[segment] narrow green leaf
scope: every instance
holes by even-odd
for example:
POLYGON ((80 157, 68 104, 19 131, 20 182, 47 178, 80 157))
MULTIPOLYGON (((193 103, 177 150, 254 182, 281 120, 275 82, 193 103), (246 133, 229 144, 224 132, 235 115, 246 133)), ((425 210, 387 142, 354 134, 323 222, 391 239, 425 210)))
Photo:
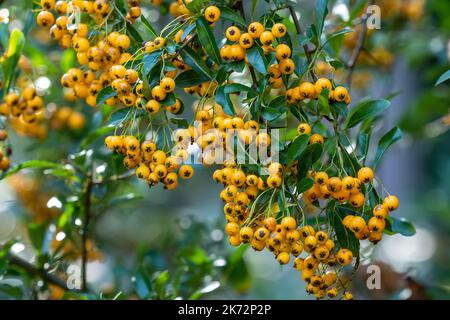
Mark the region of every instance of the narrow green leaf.
POLYGON ((102 106, 105 102, 107 100, 110 98, 115 97, 117 94, 112 88, 111 86, 108 86, 104 88, 98 93, 96 100, 97 106, 102 106))
POLYGON ((347 129, 351 128, 364 121, 375 116, 385 110, 389 107, 391 103, 387 100, 371 100, 367 101, 364 101, 357 105, 352 108, 346 122, 345 126, 347 129))
POLYGON ((233 105, 229 97, 229 94, 225 94, 225 87, 227 86, 221 86, 217 89, 216 96, 216 103, 217 103, 223 107, 224 112, 230 115, 235 115, 235 113, 233 105))
POLYGON ((304 152, 308 145, 309 141, 310 135, 306 134, 303 134, 299 136, 289 145, 288 149, 287 162, 288 165, 292 163, 292 161, 293 161, 299 158, 302 153, 304 152))
POLYGON ((196 23, 198 39, 203 48, 206 53, 212 60, 218 64, 221 64, 222 60, 220 54, 214 35, 208 23, 205 18, 202 16, 197 19, 196 23))
POLYGON ((319 39, 322 33, 326 16, 328 14, 328 10, 327 6, 328 4, 328 0, 317 0, 316 5, 316 22, 318 34, 319 39))
POLYGON ((87 147, 90 144, 100 137, 110 132, 114 129, 114 126, 102 126, 104 127, 100 127, 95 130, 91 132, 80 142, 80 146, 82 149, 87 147))
POLYGON ((309 177, 306 177, 304 178, 298 182, 297 187, 297 191, 296 189, 297 194, 303 193, 304 192, 308 190, 312 187, 314 183, 313 179, 309 177))
POLYGON ((180 54, 183 59, 183 61, 193 69, 199 73, 202 74, 212 80, 213 76, 213 75, 211 70, 201 58, 202 57, 199 57, 197 53, 190 48, 188 47, 183 48, 183 49, 180 54))
POLYGON ((440 76, 438 80, 436 81, 435 86, 437 86, 446 81, 450 79, 450 69, 448 70, 440 76))
POLYGON ((126 24, 126 29, 128 34, 136 41, 141 45, 143 43, 143 39, 139 32, 128 22, 126 24))
POLYGON ((9 38, 8 47, 4 56, 3 55, 2 67, 4 87, 4 92, 8 92, 10 87, 13 82, 16 66, 20 58, 23 49, 25 44, 25 37, 23 33, 18 29, 14 29, 11 33, 9 38))
POLYGON ((149 54, 144 55, 143 60, 143 69, 145 76, 148 76, 149 74, 159 61, 161 57, 162 53, 162 51, 156 51, 149 54))
POLYGON ((13 167, 6 172, 7 173, 2 176, 2 179, 6 177, 10 176, 24 169, 53 169, 64 170, 72 173, 73 175, 73 170, 67 168, 63 165, 58 163, 53 162, 44 160, 30 160, 21 163, 13 167))
POLYGON ((376 168, 380 162, 384 154, 389 147, 397 141, 401 139, 402 135, 402 134, 401 130, 397 127, 395 127, 388 132, 380 139, 373 166, 373 168, 376 168))
POLYGON ((386 226, 385 233, 392 235, 393 234, 400 234, 404 236, 413 236, 416 232, 414 225, 410 222, 403 218, 388 217, 386 220, 386 226))
POLYGON ((331 222, 334 228, 338 242, 341 248, 345 248, 351 250, 355 257, 359 255, 359 248, 360 246, 359 241, 351 231, 345 228, 343 224, 343 220, 345 216, 356 213, 344 207, 338 206, 333 210, 329 210, 331 211, 326 213, 333 218, 331 222))
POLYGON ((267 74, 268 67, 268 63, 261 48, 262 47, 260 47, 256 45, 246 51, 246 54, 250 64, 255 68, 255 70, 262 74, 267 74))
POLYGON ((365 132, 361 132, 358 136, 357 141, 357 149, 360 156, 362 160, 365 160, 367 156, 369 148, 370 140, 370 133, 365 132))
POLYGON ((225 85, 224 92, 227 94, 234 93, 247 92, 252 93, 256 95, 257 93, 255 90, 250 87, 246 86, 242 84, 236 83, 232 83, 234 84, 229 84, 225 85))
POLYGON ((145 17, 143 14, 142 14, 140 18, 142 23, 145 27, 150 33, 153 37, 154 38, 158 37, 157 33, 156 32, 149 22, 145 17))
POLYGON ((245 21, 237 11, 234 11, 228 7, 222 6, 218 6, 221 11, 221 19, 229 21, 241 27, 246 27, 246 23, 245 21))

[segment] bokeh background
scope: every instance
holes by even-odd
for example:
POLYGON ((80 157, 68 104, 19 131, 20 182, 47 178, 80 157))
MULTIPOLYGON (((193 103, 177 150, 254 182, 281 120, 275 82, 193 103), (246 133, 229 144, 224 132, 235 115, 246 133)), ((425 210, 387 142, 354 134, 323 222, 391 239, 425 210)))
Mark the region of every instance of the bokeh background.
MULTIPOLYGON (((364 97, 392 97, 392 105, 377 126, 378 137, 395 125, 399 125, 404 134, 403 139, 388 152, 377 172, 389 191, 401 198, 401 206, 394 214, 414 222, 417 231, 414 236, 386 236, 380 245, 364 247, 362 265, 354 281, 355 297, 365 299, 450 299, 450 131, 450 82, 434 86, 439 76, 450 67, 450 2, 446 0, 385 0, 375 2, 381 9, 381 29, 370 31, 365 50, 359 59, 352 83, 352 95, 354 101, 364 97), (377 263, 382 269, 382 290, 368 290, 365 285, 366 276, 365 267, 377 263)), ((151 189, 135 180, 119 181, 108 192, 118 195, 114 204, 98 217, 92 239, 93 250, 88 267, 88 282, 95 298, 141 298, 151 296, 161 298, 179 296, 184 298, 255 299, 307 299, 299 273, 291 268, 281 268, 270 253, 229 247, 223 232, 224 222, 221 202, 218 196, 221 187, 211 180, 212 168, 197 167, 193 180, 171 192, 158 188, 151 189), (151 291, 147 282, 153 283, 151 291)), ((59 49, 50 39, 46 31, 35 28, 30 0, 1 1, 0 22, 2 28, 19 28, 28 32, 25 53, 33 70, 35 83, 41 90, 51 111, 67 106, 84 116, 81 132, 77 123, 60 128, 49 119, 45 137, 31 138, 12 132, 13 164, 30 159, 57 160, 78 151, 86 132, 97 125, 92 108, 79 103, 64 100, 57 75, 74 64, 73 53, 59 49)), ((61 183, 35 172, 26 172, 0 182, 0 245, 15 239, 12 249, 19 256, 31 262, 36 262, 36 252, 29 230, 50 217, 58 217, 71 207, 59 197, 67 191, 61 183)), ((63 293, 54 286, 41 292, 42 282, 35 282, 18 272, 0 276, 0 298, 60 298, 63 293)), ((348 21, 358 1, 337 0, 330 3, 329 23, 348 21)), ((144 14, 158 31, 169 19, 160 9, 147 5, 144 14)), ((314 1, 297 1, 301 11, 300 22, 305 26, 311 22, 314 1)), ((346 36, 336 54, 344 61, 355 44, 357 33, 346 36)), ((48 225, 48 247, 56 246, 67 235, 48 225)), ((333 72, 337 79, 346 79, 346 69, 340 69, 333 72)), ((316 72, 329 74, 330 70, 318 64, 316 72)), ((266 3, 260 0, 257 10, 263 11, 266 3)), ((102 149, 102 141, 89 147, 102 149)), ((78 265, 80 259, 74 258, 71 264, 78 265)))

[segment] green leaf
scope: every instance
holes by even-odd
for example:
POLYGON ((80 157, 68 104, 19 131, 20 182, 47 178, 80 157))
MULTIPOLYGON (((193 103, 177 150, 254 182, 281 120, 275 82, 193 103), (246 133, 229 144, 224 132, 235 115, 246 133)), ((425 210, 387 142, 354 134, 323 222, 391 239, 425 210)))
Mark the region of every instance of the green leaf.
POLYGON ((386 226, 385 233, 392 235, 393 234, 400 234, 404 236, 413 236, 416 232, 414 225, 410 222, 403 218, 396 218, 391 216, 386 219, 386 226))
POLYGON ((161 57, 162 53, 162 51, 158 50, 160 51, 156 51, 149 54, 144 55, 143 60, 143 67, 144 75, 146 76, 150 75, 149 74, 159 61, 161 57))
POLYGON ((329 35, 326 40, 324 44, 328 43, 331 40, 342 35, 344 35, 348 33, 354 32, 354 30, 349 28, 344 28, 329 35))
POLYGON ((345 248, 351 250, 354 256, 355 257, 359 256, 359 249, 360 245, 359 241, 351 231, 345 228, 343 224, 343 219, 348 215, 358 215, 358 213, 344 207, 338 206, 333 210, 330 207, 330 211, 327 210, 327 215, 333 219, 329 219, 333 225, 336 235, 339 244, 341 248, 345 248))
POLYGON ((11 32, 10 36, 7 50, 3 57, 2 66, 3 77, 4 87, 4 92, 9 92, 10 87, 13 82, 14 77, 17 64, 19 60, 23 49, 25 44, 25 37, 23 33, 19 29, 15 29, 11 32))
MULTIPOLYGON (((130 114, 131 114, 132 109, 127 107, 118 110, 112 113, 108 120, 106 124, 110 126, 115 126, 121 123, 130 114)), ((139 109, 141 110, 137 110, 134 114, 135 118, 141 117, 147 114, 149 114, 144 110, 139 109)))
POLYGON ((221 86, 217 89, 216 94, 216 103, 218 103, 222 107, 224 112, 230 115, 235 115, 235 111, 232 103, 230 99, 229 94, 225 94, 225 87, 227 86, 221 86))
POLYGON ((143 42, 143 39, 138 31, 127 21, 126 26, 127 33, 137 42, 138 42, 140 46, 143 42))
POLYGON ((189 11, 193 13, 199 13, 202 9, 207 0, 194 0, 190 1, 184 1, 185 4, 189 11))
POLYGON ((113 197, 109 203, 109 207, 115 207, 122 204, 130 201, 143 199, 143 196, 139 194, 131 193, 129 193, 127 194, 114 197, 113 197))
POLYGON ((218 64, 221 64, 222 60, 220 54, 214 35, 208 23, 205 18, 202 16, 197 19, 196 23, 198 39, 204 50, 211 59, 218 64))
POLYGON ((310 135, 306 134, 303 134, 299 136, 289 145, 287 159, 287 163, 288 165, 292 163, 292 161, 293 161, 299 158, 302 153, 304 152, 308 145, 309 141, 310 135))
POLYGON ((166 284, 169 280, 169 273, 166 269, 165 271, 159 273, 156 277, 153 282, 153 286, 154 290, 156 293, 158 298, 164 298, 166 289, 165 291, 166 284))
POLYGON ((68 203, 65 205, 65 209, 64 211, 60 216, 58 220, 58 227, 60 228, 64 228, 70 221, 74 212, 75 212, 75 205, 72 203, 68 203))
POLYGON ((199 84, 203 83, 209 80, 209 78, 203 74, 198 73, 194 70, 189 70, 179 74, 175 79, 177 86, 183 88, 195 86, 199 84))
POLYGON ((318 98, 318 106, 320 114, 323 115, 330 117, 331 117, 331 113, 328 96, 329 96, 329 92, 328 88, 324 90, 322 90, 322 91, 318 98))
POLYGON ((69 173, 73 174, 73 170, 67 168, 63 165, 58 163, 53 162, 44 160, 30 160, 21 163, 13 167, 9 170, 3 176, 2 175, 0 180, 4 178, 8 177, 24 169, 55 169, 59 170, 66 171, 69 173))
POLYGON ((268 63, 260 46, 256 45, 255 44, 252 48, 248 49, 247 48, 246 54, 250 64, 255 68, 255 70, 262 74, 266 75, 268 70, 268 63))
POLYGON ((258 2, 258 0, 252 0, 252 5, 251 12, 253 18, 258 2))
POLYGON ((321 157, 323 149, 322 145, 318 143, 308 145, 305 150, 300 156, 298 159, 299 164, 298 167, 298 171, 297 176, 302 179, 315 162, 321 157))
POLYGON ((281 106, 283 107, 277 108, 267 107, 263 108, 262 113, 263 118, 267 121, 271 122, 276 120, 280 118, 287 110, 285 106, 281 106))
POLYGON ((188 47, 184 47, 180 54, 184 62, 188 65, 193 69, 199 73, 202 74, 210 79, 214 78, 213 77, 212 71, 208 67, 201 57, 199 57, 197 53, 190 48, 188 47))
POLYGON ((349 21, 351 22, 360 15, 361 12, 366 5, 368 1, 369 0, 359 0, 355 5, 354 4, 350 13, 350 17, 349 21))
POLYGON ((224 272, 225 281, 231 285, 235 290, 241 293, 245 293, 251 286, 252 279, 246 263, 244 259, 244 254, 248 247, 248 246, 243 245, 235 249, 232 255, 228 259, 224 272))
POLYGON ((435 86, 437 86, 446 81, 450 79, 450 69, 448 70, 440 76, 438 80, 436 81, 435 86))
POLYGON ((31 241, 35 249, 39 252, 41 252, 43 247, 45 237, 47 229, 47 224, 43 223, 44 224, 30 223, 28 225, 28 233, 31 241))
POLYGON ((221 19, 229 21, 238 25, 241 27, 246 27, 246 23, 245 21, 238 12, 233 10, 228 7, 222 6, 218 6, 221 11, 221 19))
POLYGON ((361 132, 358 136, 357 144, 357 148, 358 152, 361 157, 362 160, 365 160, 367 156, 369 148, 370 142, 370 133, 365 132, 361 132))
POLYGON ((345 124, 345 128, 351 128, 364 121, 375 116, 385 110, 389 107, 391 103, 387 100, 370 100, 368 101, 364 101, 357 105, 352 108, 345 124))
POLYGON ((157 33, 156 32, 149 22, 145 17, 143 14, 140 17, 142 23, 145 27, 150 33, 153 37, 154 38, 158 37, 157 33))
POLYGON ((102 106, 105 102, 107 100, 110 98, 115 97, 117 94, 112 88, 111 86, 107 86, 100 91, 97 96, 96 99, 97 106, 102 106))
POLYGON ((170 122, 176 125, 177 125, 178 128, 187 128, 189 125, 188 121, 186 119, 182 118, 173 118, 169 120, 171 121, 170 122))
POLYGON ((61 63, 61 68, 63 72, 67 72, 70 68, 74 67, 76 63, 76 54, 74 50, 72 49, 66 49, 62 54, 61 60, 60 65, 61 63))
POLYGON ((328 10, 327 6, 328 4, 328 0, 317 0, 316 5, 316 22, 318 34, 318 39, 322 33, 326 16, 328 14, 328 10))
POLYGON ((242 84, 236 83, 232 83, 234 84, 229 84, 225 85, 225 87, 224 92, 227 94, 234 93, 247 92, 257 95, 257 92, 253 89, 250 87, 246 86, 242 84))
POLYGON ((396 127, 395 127, 388 132, 380 139, 377 150, 373 166, 373 168, 376 168, 380 162, 384 154, 389 147, 397 141, 401 139, 402 135, 400 128, 396 127))
POLYGON ((93 131, 88 134, 80 143, 81 150, 82 149, 83 149, 100 137, 110 132, 114 129, 114 126, 102 126, 104 127, 100 127, 93 131))
POLYGON ((314 180, 313 179, 309 177, 306 177, 304 178, 298 182, 297 187, 297 191, 296 189, 297 194, 303 193, 304 192, 310 189, 313 185, 314 184, 314 180))

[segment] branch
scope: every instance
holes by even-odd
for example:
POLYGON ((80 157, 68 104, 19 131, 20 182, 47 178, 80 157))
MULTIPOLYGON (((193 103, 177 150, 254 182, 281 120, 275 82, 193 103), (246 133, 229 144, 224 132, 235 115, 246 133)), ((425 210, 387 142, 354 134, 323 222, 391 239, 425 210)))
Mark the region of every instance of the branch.
MULTIPOLYGON (((303 32, 299 21, 297 17, 294 9, 292 5, 287 6, 290 12, 290 14, 293 20, 296 30, 299 35, 303 34, 303 32)), ((308 63, 309 64, 311 64, 312 60, 311 53, 315 52, 313 51, 315 50, 310 49, 308 45, 309 44, 304 44, 303 47, 308 63)), ((314 73, 313 68, 311 68, 310 73, 311 79, 315 81, 318 79, 314 73)))
MULTIPOLYGON (((367 34, 367 23, 366 23, 369 16, 365 14, 362 19, 361 24, 361 31, 356 48, 355 49, 347 64, 349 71, 347 79, 347 84, 350 88, 351 84, 353 75, 356 64, 361 52, 363 49, 367 34)), ((374 1, 370 0, 368 6, 372 5, 374 1)))
POLYGON ((10 264, 21 268, 28 272, 31 275, 37 276, 46 282, 54 285, 64 290, 69 291, 75 291, 68 288, 64 280, 54 275, 49 273, 42 269, 38 268, 34 265, 23 259, 15 255, 9 254, 8 259, 10 264))

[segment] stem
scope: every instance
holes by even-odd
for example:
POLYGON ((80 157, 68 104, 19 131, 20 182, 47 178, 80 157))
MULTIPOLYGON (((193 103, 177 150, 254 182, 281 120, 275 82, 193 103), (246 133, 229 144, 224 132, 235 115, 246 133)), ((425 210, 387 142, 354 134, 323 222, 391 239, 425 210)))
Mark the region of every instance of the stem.
POLYGON ((87 246, 88 234, 88 230, 91 214, 91 198, 93 183, 92 176, 90 173, 87 177, 84 208, 85 218, 82 231, 82 267, 81 265, 82 270, 81 275, 82 273, 82 290, 86 292, 87 286, 87 271, 88 251, 87 246))
POLYGON ((54 275, 49 273, 42 269, 15 255, 10 254, 8 258, 10 264, 16 266, 25 270, 28 274, 40 277, 43 280, 48 283, 50 283, 64 290, 69 291, 73 291, 68 288, 64 280, 54 275))
MULTIPOLYGON (((297 17, 294 9, 292 5, 290 5, 286 6, 288 7, 289 11, 294 23, 296 30, 299 35, 303 34, 303 32, 299 21, 297 17)), ((309 64, 311 64, 312 60, 311 53, 315 50, 311 50, 308 45, 309 44, 304 44, 303 47, 308 63, 309 64)), ((314 72, 312 67, 310 70, 310 75, 312 80, 316 81, 317 79, 316 74, 315 76, 314 72)))
MULTIPOLYGON (((349 71, 347 79, 347 84, 349 88, 351 85, 353 75, 356 64, 361 52, 363 49, 365 41, 367 34, 367 25, 366 23, 369 16, 365 14, 362 19, 361 24, 361 32, 358 41, 357 45, 349 60, 347 64, 349 71)), ((374 1, 370 0, 368 6, 372 5, 374 1)))
MULTIPOLYGON (((234 5, 233 8, 239 11, 239 12, 241 16, 244 20, 245 22, 245 11, 243 6, 243 2, 242 0, 238 0, 234 5)), ((252 79, 254 89, 255 88, 257 88, 258 84, 258 82, 255 71, 252 65, 248 64, 248 68, 249 68, 252 79)))

